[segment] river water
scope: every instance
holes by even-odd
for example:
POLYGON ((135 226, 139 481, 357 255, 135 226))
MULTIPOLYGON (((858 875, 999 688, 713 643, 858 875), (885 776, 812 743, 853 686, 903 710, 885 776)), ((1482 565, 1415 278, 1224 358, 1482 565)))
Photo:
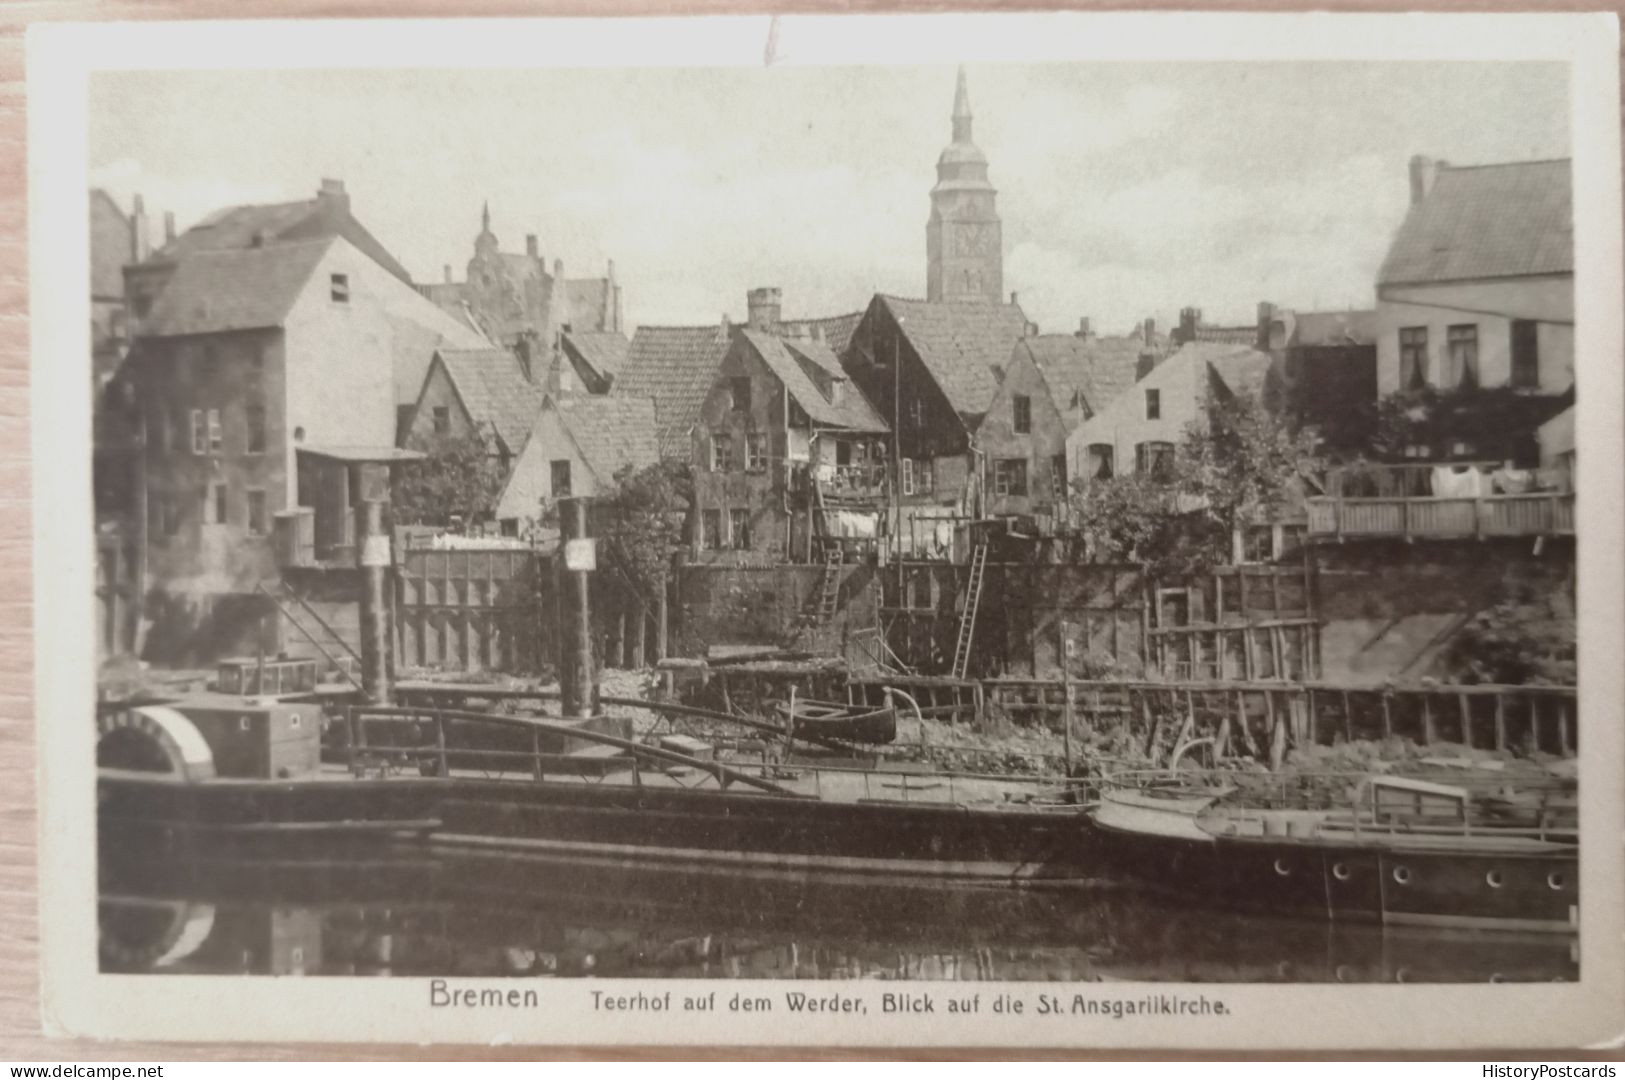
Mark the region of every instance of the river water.
POLYGON ((157 852, 122 851, 101 860, 100 959, 106 971, 193 974, 751 978, 1244 982, 1458 982, 1575 980, 1579 975, 1576 939, 1567 935, 1408 929, 1247 916, 1175 904, 1116 884, 1048 892, 793 875, 631 869, 618 865, 426 852, 401 857, 318 861, 180 861, 157 852))

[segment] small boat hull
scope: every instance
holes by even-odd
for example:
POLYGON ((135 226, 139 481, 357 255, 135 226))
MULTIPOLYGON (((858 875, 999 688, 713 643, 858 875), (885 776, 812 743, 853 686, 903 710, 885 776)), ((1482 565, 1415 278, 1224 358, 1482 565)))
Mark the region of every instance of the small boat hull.
POLYGON ((897 736, 896 710, 890 707, 859 712, 841 704, 813 701, 800 701, 795 704, 793 714, 788 703, 780 703, 778 710, 792 732, 840 741, 873 745, 891 744, 897 736))

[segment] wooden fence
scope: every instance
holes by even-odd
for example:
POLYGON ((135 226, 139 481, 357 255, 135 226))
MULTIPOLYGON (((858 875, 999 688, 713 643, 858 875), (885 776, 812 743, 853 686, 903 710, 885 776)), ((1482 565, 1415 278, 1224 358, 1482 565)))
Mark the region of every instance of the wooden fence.
POLYGON ((1533 494, 1484 496, 1475 498, 1394 497, 1380 498, 1308 498, 1308 530, 1310 537, 1390 537, 1408 539, 1446 539, 1498 537, 1567 536, 1574 534, 1574 494, 1562 492, 1546 492, 1533 494))

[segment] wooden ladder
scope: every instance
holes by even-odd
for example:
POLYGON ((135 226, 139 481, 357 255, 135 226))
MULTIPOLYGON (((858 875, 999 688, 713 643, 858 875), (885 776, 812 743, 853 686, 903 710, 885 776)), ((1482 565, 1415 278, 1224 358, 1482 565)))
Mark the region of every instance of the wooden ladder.
POLYGON ((818 613, 819 626, 827 626, 833 618, 837 608, 842 560, 842 549, 837 539, 827 545, 825 551, 825 564, 818 613))
POLYGON ((360 657, 339 634, 308 605, 303 598, 283 581, 279 579, 272 588, 261 581, 257 586, 258 590, 271 599, 281 615, 315 648, 332 671, 337 672, 357 690, 363 689, 361 683, 351 674, 350 667, 342 662, 324 645, 315 632, 302 623, 294 609, 302 610, 329 639, 329 644, 336 643, 340 651, 347 654, 359 665, 360 657))
POLYGON ((965 599, 962 609, 952 669, 953 676, 958 680, 966 677, 975 623, 984 576, 988 547, 985 542, 977 543, 972 552, 965 599))

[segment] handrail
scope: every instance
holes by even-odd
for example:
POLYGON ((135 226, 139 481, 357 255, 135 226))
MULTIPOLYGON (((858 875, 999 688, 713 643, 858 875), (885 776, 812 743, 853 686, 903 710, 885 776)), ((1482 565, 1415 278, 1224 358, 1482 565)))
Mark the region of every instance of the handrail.
MULTIPOLYGON (((778 795, 796 798, 805 797, 780 786, 713 761, 706 761, 660 747, 650 746, 604 733, 532 717, 510 716, 462 710, 435 709, 430 711, 386 706, 361 706, 350 709, 351 722, 359 720, 363 728, 368 720, 381 719, 421 721, 428 717, 435 725, 438 740, 443 745, 445 720, 459 720, 489 723, 496 726, 535 731, 584 740, 625 750, 636 756, 640 755, 677 763, 711 773, 724 785, 729 781, 742 783, 778 795)), ((368 749, 364 741, 349 747, 352 758, 356 749, 368 749)))

